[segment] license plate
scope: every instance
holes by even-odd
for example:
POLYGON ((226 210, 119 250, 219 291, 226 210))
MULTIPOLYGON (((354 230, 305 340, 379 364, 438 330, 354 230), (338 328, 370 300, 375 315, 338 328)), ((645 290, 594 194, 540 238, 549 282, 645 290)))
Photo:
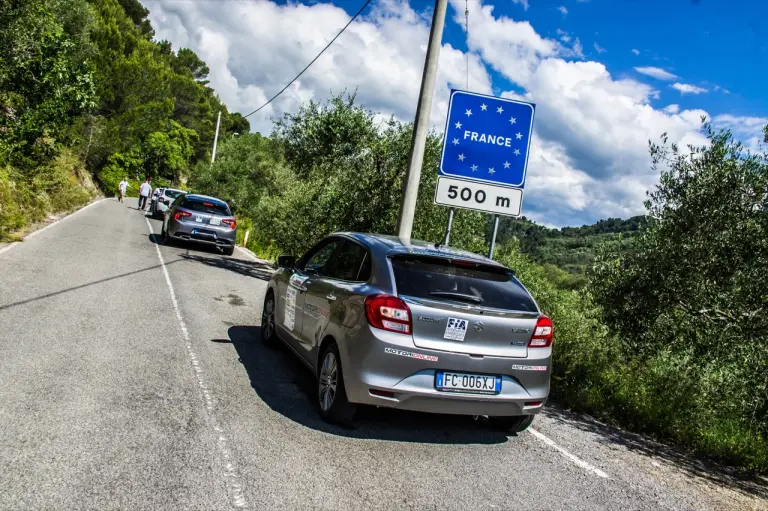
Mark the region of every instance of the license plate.
POLYGON ((211 218, 209 223, 211 224, 209 225, 220 225, 221 223, 221 219, 219 218, 211 218))
POLYGON ((498 394, 501 390, 501 377, 463 373, 447 372, 437 372, 436 377, 435 386, 437 390, 453 392, 479 393, 490 394, 498 394))
POLYGON ((203 219, 201 218, 203 217, 197 216, 196 215, 195 220, 198 223, 202 223, 203 219))

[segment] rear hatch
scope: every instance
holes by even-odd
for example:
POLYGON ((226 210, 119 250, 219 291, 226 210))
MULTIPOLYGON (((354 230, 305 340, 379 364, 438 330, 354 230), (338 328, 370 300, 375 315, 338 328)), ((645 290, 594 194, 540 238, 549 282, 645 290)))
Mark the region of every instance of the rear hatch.
POLYGON ((231 216, 227 206, 218 202, 196 199, 185 198, 180 205, 181 208, 191 213, 191 216, 184 219, 186 223, 194 224, 198 225, 200 233, 211 232, 210 227, 220 227, 222 223, 221 219, 231 216))
POLYGON ((174 202, 174 200, 180 196, 184 192, 177 190, 173 190, 167 189, 163 191, 162 196, 166 203, 170 205, 170 204, 174 202))
POLYGON ((505 268, 474 261, 410 254, 394 256, 390 258, 398 294, 408 305, 411 311, 414 343, 418 347, 473 355, 527 358, 527 346, 539 315, 535 302, 513 274, 505 268))

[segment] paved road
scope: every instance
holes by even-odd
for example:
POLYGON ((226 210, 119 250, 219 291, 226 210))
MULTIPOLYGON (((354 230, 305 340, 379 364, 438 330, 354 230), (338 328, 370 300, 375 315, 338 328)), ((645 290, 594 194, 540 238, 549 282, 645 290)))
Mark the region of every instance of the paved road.
POLYGON ((306 370, 281 349, 267 349, 257 340, 260 308, 269 267, 242 252, 230 259, 211 251, 157 245, 149 230, 159 231, 159 224, 128 205, 105 199, 0 254, 0 509, 13 509, 449 509, 767 509, 764 489, 714 473, 670 450, 553 407, 536 420, 534 430, 509 439, 469 419, 366 409, 354 431, 332 427, 320 421, 311 400, 312 380, 306 370))

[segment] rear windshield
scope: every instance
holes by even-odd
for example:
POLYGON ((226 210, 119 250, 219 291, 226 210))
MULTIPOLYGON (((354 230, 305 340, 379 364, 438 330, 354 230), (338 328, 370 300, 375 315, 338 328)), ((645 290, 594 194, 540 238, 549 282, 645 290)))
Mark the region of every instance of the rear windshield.
POLYGON ((444 301, 454 301, 464 304, 472 304, 496 309, 534 312, 538 311, 531 297, 508 270, 491 266, 463 261, 453 261, 441 258, 412 256, 396 256, 391 258, 398 294, 421 298, 444 301))
POLYGON ((184 192, 179 191, 169 190, 165 190, 164 193, 165 196, 174 199, 176 198, 184 192))
POLYGON ((183 208, 195 211, 218 215, 227 216, 230 214, 227 207, 221 204, 213 202, 185 199, 180 206, 183 208))

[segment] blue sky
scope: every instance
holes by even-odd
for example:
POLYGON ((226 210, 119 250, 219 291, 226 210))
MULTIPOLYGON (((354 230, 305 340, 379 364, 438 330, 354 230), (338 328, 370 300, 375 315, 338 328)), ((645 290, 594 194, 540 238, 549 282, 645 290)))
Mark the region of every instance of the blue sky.
MULTIPOLYGON (((450 88, 464 88, 467 54, 470 62, 470 91, 527 100, 537 104, 523 210, 525 215, 549 226, 580 225, 608 217, 626 217, 643 213, 646 192, 657 184, 659 175, 651 169, 647 148, 649 139, 656 140, 665 131, 682 147, 702 144, 700 117, 706 114, 717 126, 730 128, 752 150, 760 147, 761 127, 768 123, 766 26, 768 1, 754 0, 558 0, 469 0, 470 22, 469 38, 464 30, 464 0, 450 0, 430 121, 439 132, 444 128, 450 88)), ((158 38, 170 40, 176 48, 191 47, 210 65, 210 82, 230 110, 248 113, 265 102, 304 67, 362 5, 362 0, 245 0, 239 1, 145 0, 158 38)), ((357 90, 358 100, 385 119, 391 115, 405 122, 414 118, 433 4, 433 0, 374 0, 369 8, 304 75, 273 103, 250 119, 254 131, 270 133, 273 119, 295 110, 308 99, 323 100, 343 90, 357 90)))

